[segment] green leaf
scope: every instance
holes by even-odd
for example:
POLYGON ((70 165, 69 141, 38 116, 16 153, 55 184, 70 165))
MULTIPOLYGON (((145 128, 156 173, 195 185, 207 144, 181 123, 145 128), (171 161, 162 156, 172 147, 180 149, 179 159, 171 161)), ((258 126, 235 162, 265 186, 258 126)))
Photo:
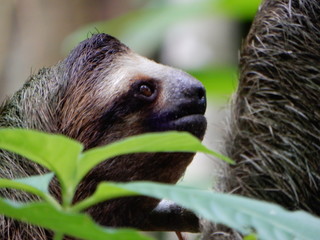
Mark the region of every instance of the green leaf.
POLYGON ((49 193, 48 190, 48 186, 54 175, 53 173, 43 174, 45 175, 32 176, 27 178, 11 179, 6 179, 0 178, 0 188, 12 188, 22 190, 39 195, 39 194, 35 193, 40 191, 40 192, 45 194, 49 193), (35 192, 30 192, 29 190, 33 191, 35 192))
POLYGON ((89 150, 84 153, 79 161, 77 179, 78 183, 94 166, 107 159, 120 155, 135 153, 164 152, 201 152, 210 154, 215 156, 228 162, 233 163, 230 159, 220 154, 214 152, 205 147, 197 138, 188 133, 171 131, 172 132, 156 133, 149 133, 127 138, 103 147, 100 147, 89 150))
POLYGON ((0 149, 8 150, 23 156, 47 168, 55 173, 61 184, 63 192, 68 193, 66 195, 70 196, 73 192, 75 186, 74 182, 75 170, 78 158, 84 147, 79 143, 64 136, 60 135, 54 135, 26 129, 0 129, 0 149))
POLYGON ((140 195, 136 193, 136 192, 128 190, 122 189, 118 187, 111 183, 105 182, 101 182, 98 186, 95 192, 89 197, 73 206, 72 209, 75 213, 76 212, 84 210, 89 207, 97 204, 104 201, 111 199, 122 197, 140 195))
POLYGON ((257 238, 256 234, 251 234, 246 236, 242 239, 245 240, 258 240, 258 236, 257 238))
POLYGON ((57 201, 50 195, 48 190, 50 181, 51 181, 54 175, 53 173, 49 173, 47 174, 36 176, 32 176, 27 178, 13 179, 6 179, 0 178, 0 188, 8 188, 20 190, 36 195, 45 200, 49 203, 54 207, 60 209, 61 207, 57 201))
POLYGON ((215 193, 208 191, 179 186, 173 186, 161 184, 142 182, 134 182, 136 183, 118 184, 114 185, 127 190, 134 191, 141 194, 162 199, 165 198, 190 209, 201 216, 216 223, 221 223, 238 230, 244 234, 249 234, 252 228, 259 235, 259 239, 272 240, 298 239, 311 240, 318 239, 320 235, 320 219, 302 211, 290 212, 277 205, 230 194, 215 193))
POLYGON ((49 185, 51 181, 54 176, 54 173, 46 173, 48 174, 32 176, 25 178, 14 179, 11 181, 15 182, 25 184, 33 187, 36 188, 42 192, 46 194, 48 194, 49 193, 48 188, 49 190, 49 185))
POLYGON ((119 240, 150 240, 151 238, 140 234, 136 231, 127 229, 117 230, 110 228, 104 228, 94 223, 91 218, 83 214, 67 213, 59 210, 46 203, 41 202, 24 204, 11 201, 0 198, 0 214, 19 220, 43 227, 58 232, 75 237, 88 240, 104 240, 108 239, 119 240))

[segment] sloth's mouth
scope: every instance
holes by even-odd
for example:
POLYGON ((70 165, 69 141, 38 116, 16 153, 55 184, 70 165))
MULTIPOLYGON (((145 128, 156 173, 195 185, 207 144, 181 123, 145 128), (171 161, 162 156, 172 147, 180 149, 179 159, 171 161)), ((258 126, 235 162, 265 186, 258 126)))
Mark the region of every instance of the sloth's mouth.
POLYGON ((199 138, 203 138, 206 129, 207 123, 206 119, 204 115, 198 114, 193 114, 191 115, 187 115, 171 121, 169 121, 167 126, 169 131, 170 130, 185 131, 189 132, 199 138))
POLYGON ((202 139, 206 130, 207 123, 205 116, 204 117, 205 107, 199 107, 199 105, 190 104, 190 103, 188 104, 182 104, 174 108, 169 111, 163 112, 160 114, 156 114, 152 117, 151 121, 152 131, 168 131, 172 130, 181 131, 186 131, 201 139, 202 139))

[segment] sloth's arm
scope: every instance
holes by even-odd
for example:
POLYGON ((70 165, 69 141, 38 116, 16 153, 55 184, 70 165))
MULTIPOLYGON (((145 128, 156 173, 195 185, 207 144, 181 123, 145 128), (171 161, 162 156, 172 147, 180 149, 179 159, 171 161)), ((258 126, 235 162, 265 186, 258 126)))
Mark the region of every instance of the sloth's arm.
POLYGON ((197 215, 192 212, 191 211, 179 206, 171 201, 166 200, 162 200, 155 209, 152 210, 141 226, 138 226, 139 229, 146 231, 165 231, 186 232, 190 232, 195 233, 200 231, 199 223, 199 219, 197 215))

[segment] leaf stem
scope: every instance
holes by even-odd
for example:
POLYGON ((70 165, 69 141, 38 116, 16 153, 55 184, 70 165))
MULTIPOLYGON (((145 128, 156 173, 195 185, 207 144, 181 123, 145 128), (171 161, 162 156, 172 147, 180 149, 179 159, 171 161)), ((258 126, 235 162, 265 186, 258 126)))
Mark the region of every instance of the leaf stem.
POLYGON ((66 209, 71 207, 74 195, 74 189, 71 185, 70 187, 65 186, 67 187, 62 187, 62 204, 63 208, 65 208, 66 209))

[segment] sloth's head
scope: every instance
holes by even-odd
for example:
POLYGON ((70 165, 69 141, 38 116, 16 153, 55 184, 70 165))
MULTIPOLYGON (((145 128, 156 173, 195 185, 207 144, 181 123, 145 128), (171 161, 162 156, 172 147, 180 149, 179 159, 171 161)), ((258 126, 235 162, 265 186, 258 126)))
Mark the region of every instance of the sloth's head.
POLYGON ((87 148, 108 143, 123 137, 149 132, 156 132, 172 130, 187 131, 202 139, 206 129, 206 120, 204 116, 206 105, 205 89, 199 81, 182 71, 156 63, 136 54, 116 39, 106 34, 98 34, 85 41, 75 48, 63 63, 67 85, 61 105, 61 128, 64 133, 84 143, 87 148))

